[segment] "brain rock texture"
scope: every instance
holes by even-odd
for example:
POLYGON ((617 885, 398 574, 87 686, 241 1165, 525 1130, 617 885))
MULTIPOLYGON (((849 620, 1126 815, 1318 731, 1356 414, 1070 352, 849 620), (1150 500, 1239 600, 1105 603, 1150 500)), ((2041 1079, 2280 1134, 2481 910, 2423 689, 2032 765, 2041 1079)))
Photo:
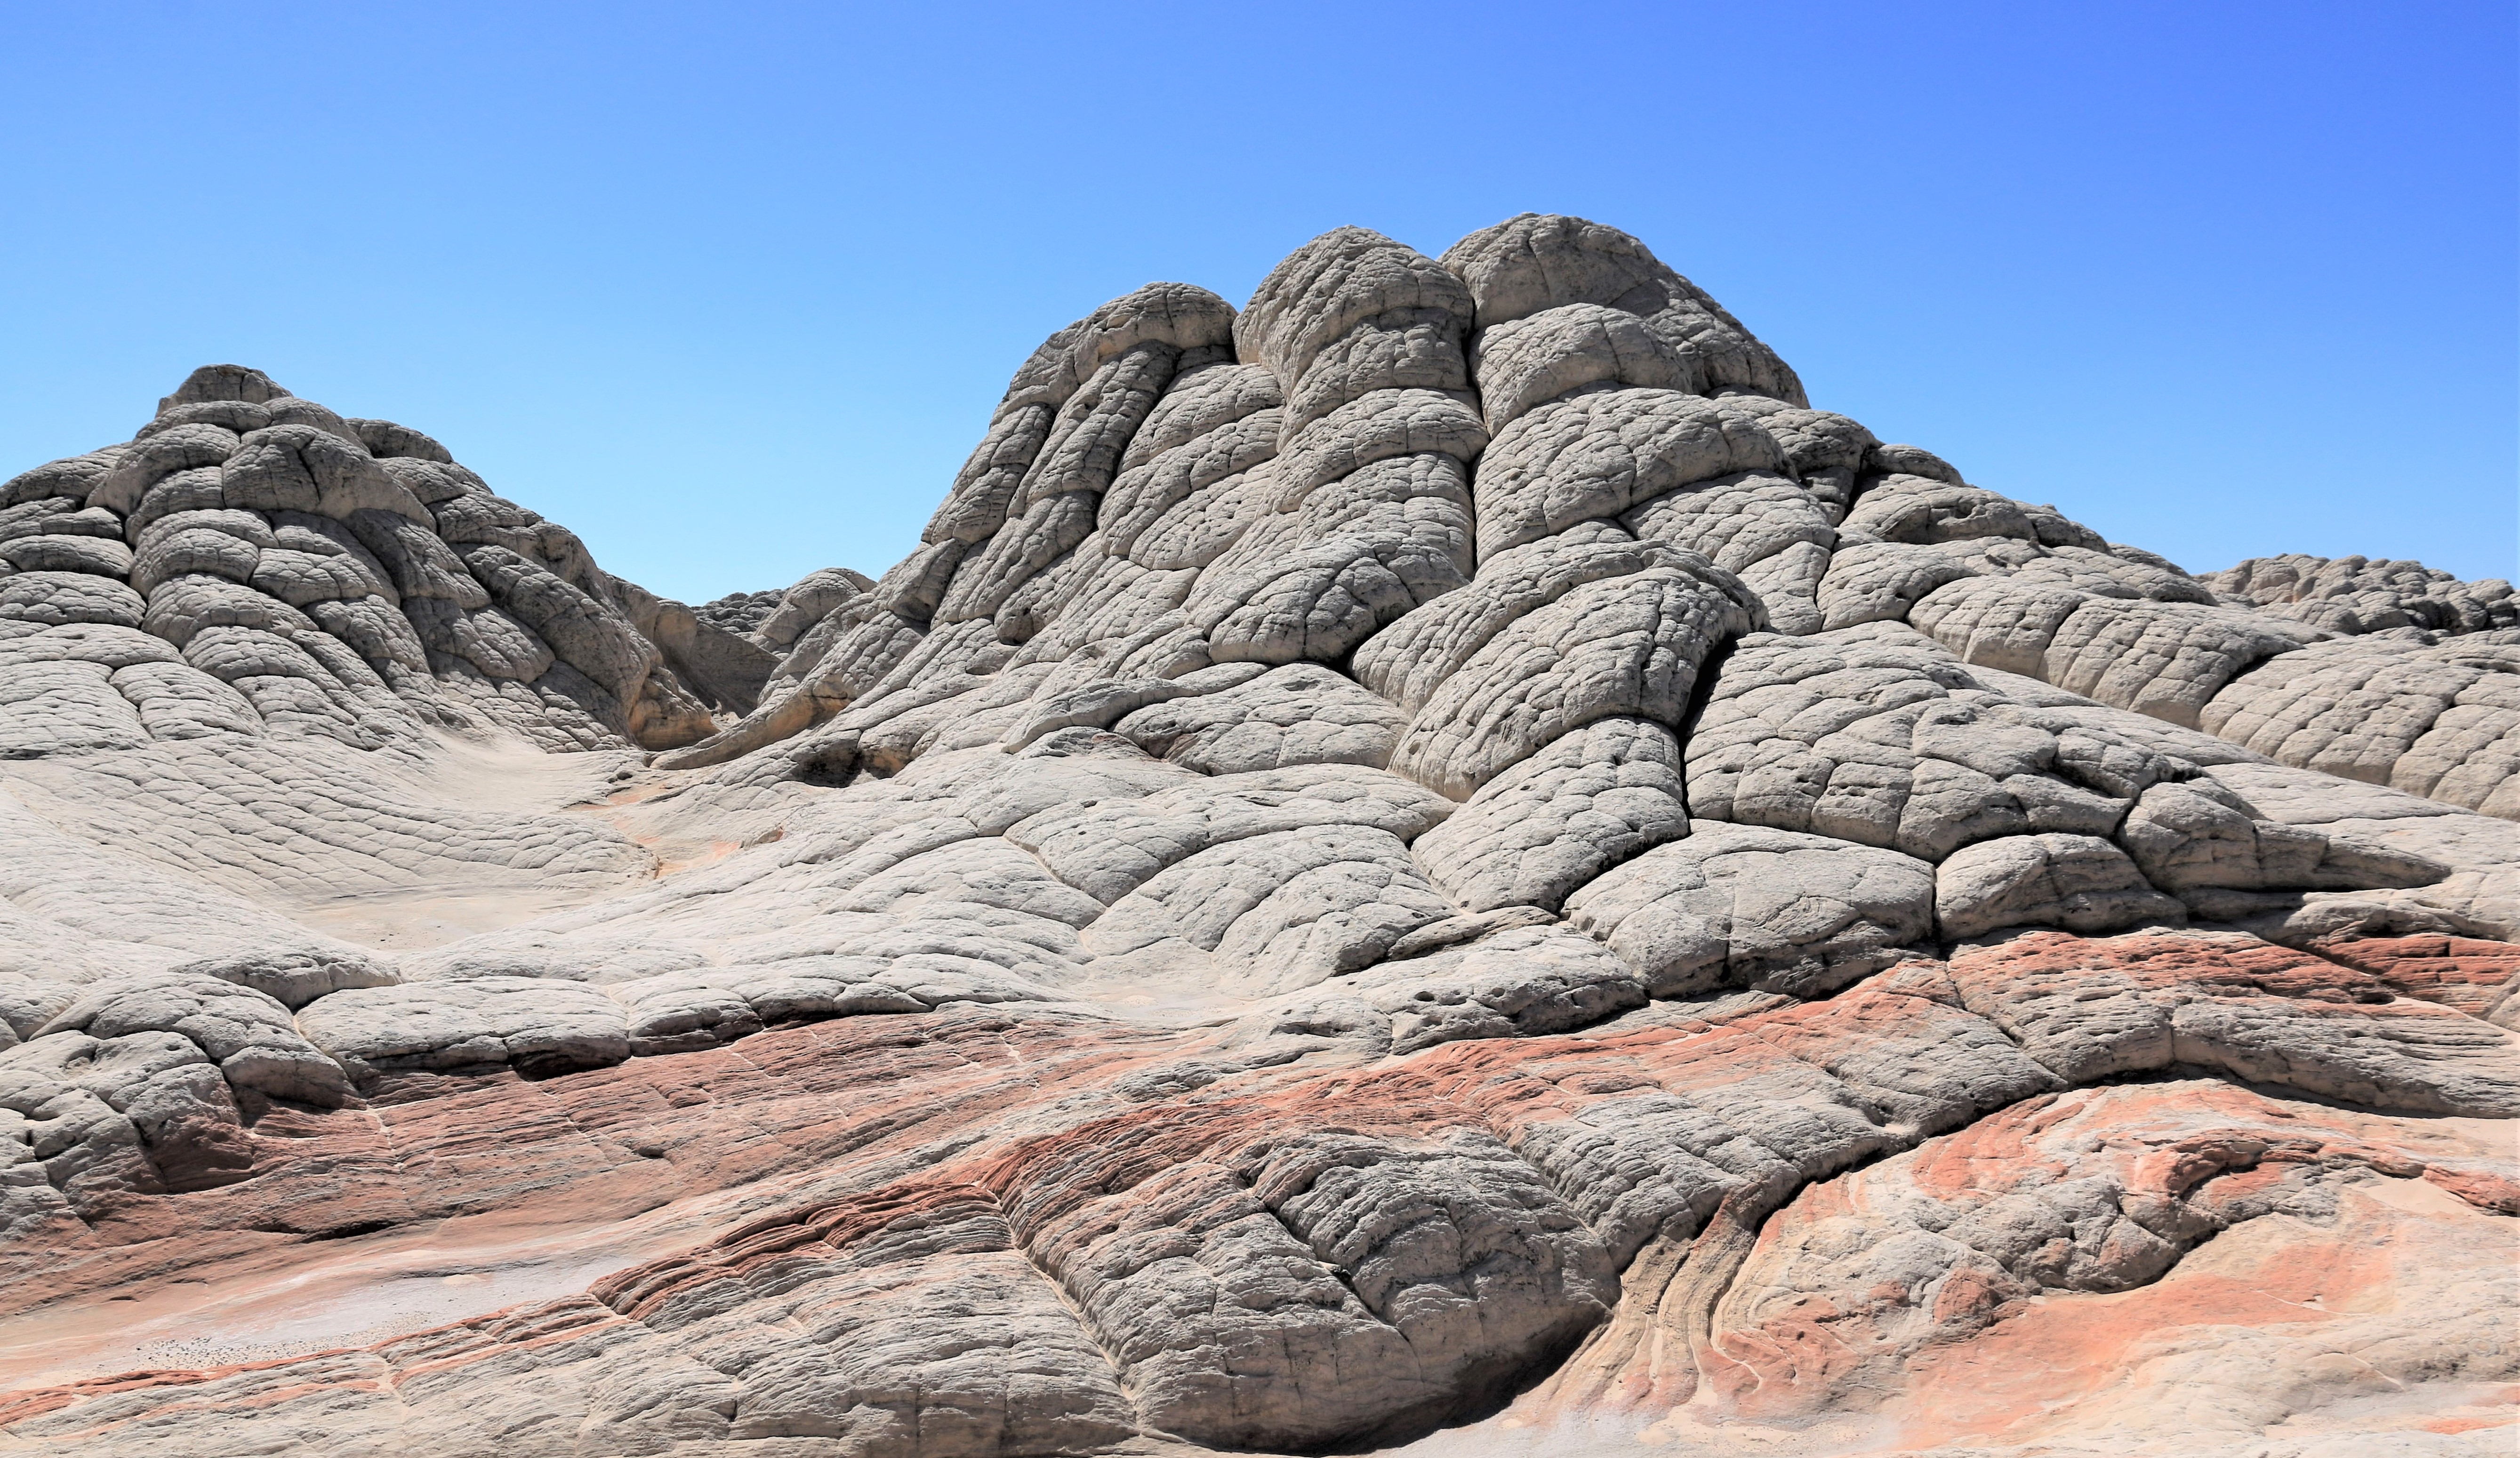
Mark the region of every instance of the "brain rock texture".
POLYGON ((2520 1099, 2520 600, 2408 562, 2269 557, 2200 578, 1821 408, 1772 349, 1632 237, 1580 219, 1521 215, 1431 255, 1353 227, 1304 244, 1241 306, 1161 283, 1098 307, 1025 359, 914 552, 876 579, 842 568, 690 608, 606 574, 574 534, 505 499, 417 429, 338 415, 243 367, 198 370, 128 441, 17 474, 0 504, 0 1453, 90 1458, 955 1458, 1206 1452, 2402 1455, 2510 1451, 2520 1099))

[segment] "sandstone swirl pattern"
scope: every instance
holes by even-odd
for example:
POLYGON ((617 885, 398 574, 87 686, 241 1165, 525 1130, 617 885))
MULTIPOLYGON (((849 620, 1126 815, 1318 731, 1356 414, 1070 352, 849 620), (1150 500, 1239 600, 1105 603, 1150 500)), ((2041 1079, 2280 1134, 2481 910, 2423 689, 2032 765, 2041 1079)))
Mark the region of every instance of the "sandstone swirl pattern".
POLYGON ((1631 237, 1589 221, 1522 215, 1429 255, 1357 228, 1305 244, 1238 310, 1199 287, 1151 284, 1057 332, 1024 363, 914 552, 877 580, 840 568, 692 609, 605 574, 573 534, 504 499, 416 429, 338 416, 242 367, 196 371, 130 440, 0 484, 0 1441, 8 1454, 795 1458, 1331 1450, 2314 1454, 2498 1452, 2509 1436, 2520 1066, 2520 614, 2508 589, 2390 562, 2270 557, 2201 579, 1821 409, 1775 352, 1631 237))

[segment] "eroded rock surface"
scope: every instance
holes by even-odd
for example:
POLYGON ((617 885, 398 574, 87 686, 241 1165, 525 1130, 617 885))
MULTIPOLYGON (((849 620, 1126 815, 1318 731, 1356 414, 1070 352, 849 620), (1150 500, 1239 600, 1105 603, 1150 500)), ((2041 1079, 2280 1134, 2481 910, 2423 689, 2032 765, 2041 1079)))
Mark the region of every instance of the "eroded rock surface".
POLYGON ((338 416, 239 366, 196 371, 129 442, 31 469, 0 487, 0 1449, 24 1454, 905 1458, 1241 1451, 2362 1454, 2499 1452, 2510 1435, 2520 1102, 2520 674, 2509 589, 2397 564, 2269 557, 2201 579, 1810 404, 1794 372, 1710 297, 1613 228, 1526 214, 1430 255, 1353 227, 1297 249, 1240 310, 1191 285, 1150 284, 1052 335, 1022 366, 910 557, 687 607, 602 573, 576 536, 499 496, 416 429, 338 416))

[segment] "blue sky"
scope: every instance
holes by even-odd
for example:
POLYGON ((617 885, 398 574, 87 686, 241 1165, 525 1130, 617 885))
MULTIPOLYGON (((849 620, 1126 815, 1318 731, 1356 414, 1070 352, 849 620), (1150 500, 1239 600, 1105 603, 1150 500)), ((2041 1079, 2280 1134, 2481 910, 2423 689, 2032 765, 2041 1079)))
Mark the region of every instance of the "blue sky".
POLYGON ((2465 575, 2515 577, 2515 179, 2514 10, 2509 4, 2291 4, 897 6, 0 4, 0 475, 125 437, 194 364, 247 362, 345 414, 387 416, 436 434, 503 493, 577 529, 610 570, 693 601, 839 563, 878 572, 912 545, 1017 362, 1049 331, 1148 280, 1186 279, 1240 301, 1279 256, 1333 225, 1365 224, 1428 250, 1518 210, 1581 213, 1630 230, 1722 300, 1799 369, 1817 404, 1944 454, 1980 484, 2042 502, 2201 571, 2276 551, 2415 556, 2465 575))

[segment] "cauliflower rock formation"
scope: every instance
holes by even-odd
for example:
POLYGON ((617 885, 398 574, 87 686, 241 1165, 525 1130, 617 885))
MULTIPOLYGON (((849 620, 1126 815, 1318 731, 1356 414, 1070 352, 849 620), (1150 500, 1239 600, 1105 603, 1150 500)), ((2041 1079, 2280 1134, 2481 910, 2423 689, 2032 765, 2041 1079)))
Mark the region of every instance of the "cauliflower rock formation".
POLYGON ((1622 232, 1525 214, 1429 255, 1354 227, 1306 243, 1239 309, 1196 287, 1152 284, 1060 330, 1024 362, 914 552, 876 580, 842 568, 692 608, 605 574, 573 534, 502 498, 416 429, 338 416, 242 367, 198 370, 128 442, 34 468, 0 489, 0 1449, 28 1455, 842 1458, 1247 1451, 2332 1454, 2498 1452, 2509 1440, 2520 1066, 2520 639, 2510 590, 2399 563, 2270 557, 2201 579, 1826 411, 1741 323, 1622 232))

